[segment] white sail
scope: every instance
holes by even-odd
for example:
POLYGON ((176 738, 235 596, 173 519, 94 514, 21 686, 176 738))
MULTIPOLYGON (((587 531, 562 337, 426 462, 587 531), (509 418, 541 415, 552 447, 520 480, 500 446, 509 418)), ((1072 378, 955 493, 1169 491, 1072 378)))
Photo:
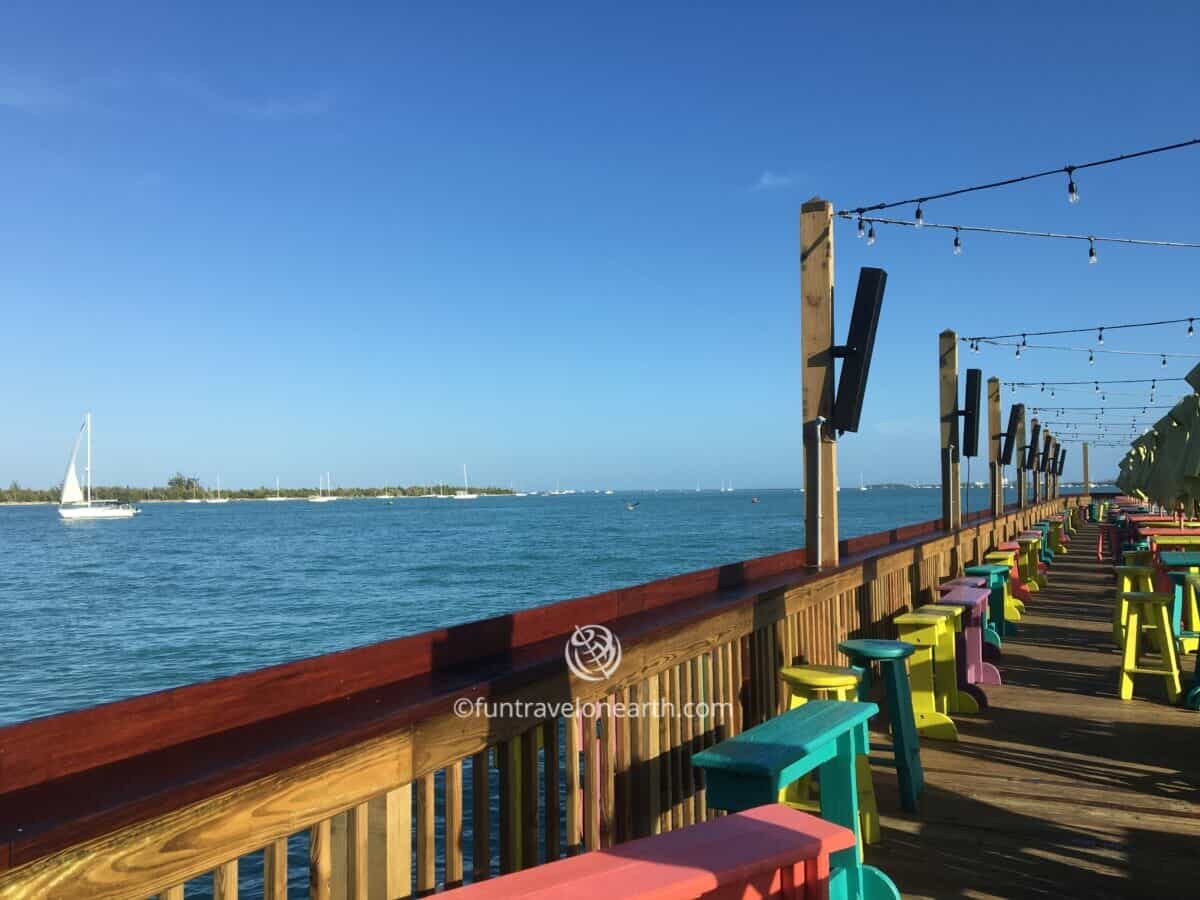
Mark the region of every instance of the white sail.
POLYGON ((76 461, 86 424, 86 422, 81 428, 77 437, 63 481, 60 503, 65 504, 84 502, 85 498, 78 479, 76 469, 76 461))

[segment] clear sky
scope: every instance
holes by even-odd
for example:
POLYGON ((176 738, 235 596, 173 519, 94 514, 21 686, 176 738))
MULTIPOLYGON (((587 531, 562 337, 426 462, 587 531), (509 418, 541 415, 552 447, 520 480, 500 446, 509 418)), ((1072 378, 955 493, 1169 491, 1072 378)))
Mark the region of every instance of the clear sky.
MULTIPOLYGON (((98 481, 158 484, 177 468, 229 486, 311 484, 327 469, 338 484, 456 480, 465 461, 474 481, 532 487, 663 487, 800 484, 798 208, 816 194, 844 207, 896 199, 1198 136, 1200 7, 1192 3, 1098 4, 1056 11, 1053 4, 729 4, 723 12, 698 4, 366 4, 318 10, 299 4, 37 4, 7 6, 0 35, 0 313, 0 480, 45 487, 58 481, 83 410, 93 409, 98 481)), ((846 222, 836 230, 839 328, 843 334, 859 265, 882 265, 890 278, 861 432, 841 442, 843 480, 934 480, 937 472, 936 332, 948 326, 967 334, 1198 315, 1197 251, 1101 246, 1099 266, 1086 265, 1086 245, 971 235, 954 258, 950 233, 887 228, 868 249, 846 222)), ((927 205, 928 220, 1200 241, 1200 148, 1079 174, 1082 203, 1069 207, 1059 178, 927 205)), ((963 358, 1005 378, 1182 376, 1190 363, 1072 357, 995 350, 963 358)), ((1180 328, 1107 335, 1105 346, 1200 353, 1180 328)), ((1117 451, 1096 452, 1094 474, 1111 471, 1117 451)))

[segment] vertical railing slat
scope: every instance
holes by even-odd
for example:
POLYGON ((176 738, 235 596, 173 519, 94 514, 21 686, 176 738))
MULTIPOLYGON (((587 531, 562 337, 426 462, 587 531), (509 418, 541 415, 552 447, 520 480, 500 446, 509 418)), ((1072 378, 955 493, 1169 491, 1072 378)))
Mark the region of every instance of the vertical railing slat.
POLYGON ((422 776, 415 782, 416 796, 416 891, 419 897, 431 893, 436 889, 436 820, 435 775, 431 773, 422 776))
POLYGON ((545 861, 557 860, 561 854, 560 842, 559 751, 559 718, 552 718, 542 725, 543 733, 544 807, 545 811, 544 832, 545 861))
POLYGON ((472 877, 474 881, 482 881, 490 877, 490 778, 489 751, 485 750, 475 754, 472 759, 472 877))
POLYGON ((445 870, 445 885, 447 889, 460 886, 463 880, 463 785, 462 760, 451 763, 446 767, 444 785, 444 816, 445 838, 444 848, 445 870))
POLYGON ((313 825, 310 830, 310 900, 331 900, 332 892, 332 843, 331 820, 327 819, 313 825))
MULTIPOLYGON (((565 772, 566 788, 565 816, 566 822, 566 853, 573 856, 579 852, 583 838, 583 801, 580 768, 581 739, 580 732, 585 720, 577 713, 565 720, 566 734, 566 768, 565 772)), ((599 798, 595 782, 589 782, 589 790, 594 792, 597 803, 599 798)))
POLYGON ((266 846, 264 850, 263 876, 264 884, 264 900, 287 900, 288 864, 288 839, 284 837, 276 840, 266 846))

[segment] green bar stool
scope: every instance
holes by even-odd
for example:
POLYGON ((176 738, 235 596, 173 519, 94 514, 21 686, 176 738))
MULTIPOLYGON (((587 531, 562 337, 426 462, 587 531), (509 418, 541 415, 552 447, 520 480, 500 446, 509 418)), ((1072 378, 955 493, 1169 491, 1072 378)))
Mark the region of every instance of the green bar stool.
POLYGON ((1007 565, 990 563, 965 567, 965 574, 987 577, 987 585, 991 593, 989 597, 989 619, 995 627, 997 635, 1008 636, 1016 633, 1016 625, 1008 621, 1006 615, 1010 570, 1007 565))
POLYGON ((864 672, 859 684, 859 701, 866 701, 872 662, 878 663, 884 688, 902 807, 906 812, 917 813, 919 808, 919 798, 925 787, 907 667, 905 661, 916 651, 914 645, 901 641, 874 639, 852 639, 840 642, 839 650, 849 657, 852 665, 864 672))

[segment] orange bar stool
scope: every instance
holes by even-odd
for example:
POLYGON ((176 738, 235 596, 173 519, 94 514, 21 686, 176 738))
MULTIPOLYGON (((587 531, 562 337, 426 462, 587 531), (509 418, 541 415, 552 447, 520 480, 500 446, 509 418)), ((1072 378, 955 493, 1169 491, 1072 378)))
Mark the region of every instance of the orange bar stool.
MULTIPOLYGON (((809 700, 834 699, 841 701, 857 701, 861 672, 853 668, 828 665, 806 665, 782 667, 778 674, 789 690, 789 709, 805 705, 809 700)), ((860 827, 864 845, 880 841, 880 821, 870 764, 869 755, 860 752, 855 758, 860 827)), ((797 809, 808 812, 820 811, 820 801, 814 793, 811 777, 807 774, 779 792, 779 801, 797 809)))

